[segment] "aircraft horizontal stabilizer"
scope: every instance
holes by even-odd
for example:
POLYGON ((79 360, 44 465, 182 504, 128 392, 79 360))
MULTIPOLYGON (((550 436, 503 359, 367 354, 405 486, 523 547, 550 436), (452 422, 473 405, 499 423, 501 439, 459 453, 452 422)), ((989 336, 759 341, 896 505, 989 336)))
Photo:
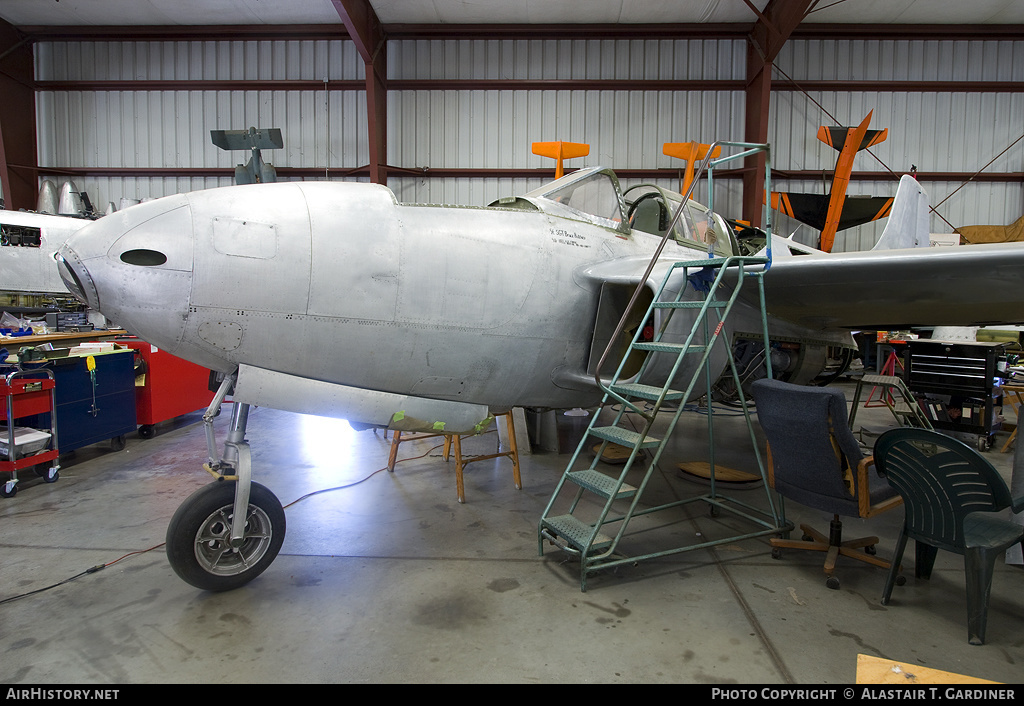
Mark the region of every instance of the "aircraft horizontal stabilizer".
POLYGON ((211 140, 214 145, 225 150, 266 149, 279 149, 284 147, 282 130, 278 128, 258 129, 253 127, 248 130, 211 130, 211 140))
POLYGON ((532 143, 532 149, 533 153, 540 156, 544 156, 559 160, 588 156, 590 148, 589 144, 558 141, 552 142, 536 142, 532 143))
MULTIPOLYGON (((819 230, 824 230, 829 211, 831 195, 824 194, 791 193, 785 192, 772 192, 771 197, 771 207, 798 221, 819 230)), ((845 196, 836 229, 843 230, 889 216, 893 203, 893 197, 879 196, 845 196)))
MULTIPOLYGON (((849 137, 855 132, 858 128, 833 126, 829 127, 821 126, 816 137, 825 144, 839 151, 843 150, 849 137)), ((887 137, 887 129, 881 130, 866 130, 860 143, 856 148, 856 152, 883 142, 887 137)))
MULTIPOLYGON (((687 194, 694 177, 696 162, 706 158, 712 145, 695 142, 685 143, 663 143, 663 151, 665 155, 684 160, 686 164, 681 192, 687 194)), ((711 152, 711 159, 717 159, 721 153, 721 147, 717 146, 711 152)))
POLYGON ((552 142, 532 142, 532 152, 537 155, 549 157, 556 160, 556 179, 564 175, 564 160, 590 155, 590 145, 585 143, 578 143, 559 141, 552 142))

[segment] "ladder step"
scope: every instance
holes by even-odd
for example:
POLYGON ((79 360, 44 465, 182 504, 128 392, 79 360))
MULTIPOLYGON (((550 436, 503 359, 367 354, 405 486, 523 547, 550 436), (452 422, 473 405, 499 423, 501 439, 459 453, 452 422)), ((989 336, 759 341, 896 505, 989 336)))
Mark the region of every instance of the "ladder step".
POLYGON ((566 476, 575 483, 607 499, 614 495, 616 499, 623 499, 635 496, 636 488, 623 482, 616 493, 616 488, 619 484, 618 480, 595 470, 588 469, 580 471, 571 472, 566 476))
POLYGON ((766 257, 754 256, 734 256, 729 258, 718 257, 684 261, 680 261, 673 263, 673 267, 677 268, 682 267, 699 267, 708 266, 719 267, 725 264, 727 260, 731 259, 733 267, 741 264, 748 265, 767 264, 768 260, 766 257))
MULTIPOLYGON (((666 309, 670 308, 679 309, 699 309, 705 305, 705 301, 682 301, 678 302, 654 302, 651 308, 659 308, 666 309)), ((727 306, 728 301, 712 301, 707 303, 708 308, 723 308, 727 306)))
POLYGON ((662 440, 652 437, 644 437, 639 433, 619 427, 613 426, 607 426, 605 427, 595 427, 591 428, 589 433, 594 436, 631 448, 648 448, 658 446, 662 440))
POLYGON ((705 267, 709 266, 716 267, 720 267, 725 264, 727 258, 707 258, 695 260, 681 261, 674 263, 673 267, 677 268, 682 267, 705 267))
POLYGON ((699 353, 705 350, 705 345, 690 345, 688 348, 685 344, 658 342, 644 342, 642 343, 634 343, 632 347, 635 349, 661 352, 686 353, 699 353))
MULTIPOLYGON (((546 518, 541 520, 541 527, 546 528, 556 535, 563 538, 576 549, 581 551, 588 549, 587 543, 595 529, 570 514, 546 518)), ((599 532, 589 546, 589 550, 602 550, 611 545, 613 539, 599 532)))
MULTIPOLYGON (((648 385, 631 383, 627 384, 614 384, 610 386, 610 390, 623 396, 630 396, 655 401, 661 396, 662 388, 648 385)), ((681 400, 685 392, 669 389, 665 391, 665 400, 681 400)))
POLYGON ((892 376, 875 374, 864 374, 862 377, 860 382, 866 384, 899 387, 904 384, 902 378, 896 376, 892 376))

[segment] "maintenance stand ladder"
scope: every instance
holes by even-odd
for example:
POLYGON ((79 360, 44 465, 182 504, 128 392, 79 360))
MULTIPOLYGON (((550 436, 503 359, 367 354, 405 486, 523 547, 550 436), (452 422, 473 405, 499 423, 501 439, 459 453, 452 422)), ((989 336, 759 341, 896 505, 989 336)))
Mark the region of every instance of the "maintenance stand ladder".
POLYGON ((586 591, 587 576, 602 569, 749 538, 785 532, 771 494, 729 342, 720 333, 744 285, 751 279, 758 288, 765 352, 769 347, 763 278, 771 257, 734 256, 675 262, 670 267, 642 322, 651 319, 656 308, 668 310, 652 342, 639 341, 643 327, 639 327, 614 375, 608 382, 598 379, 604 392, 600 411, 594 415, 544 511, 538 527, 538 551, 543 556, 543 544, 546 539, 579 558, 581 591, 586 591), (713 416, 711 402, 712 372, 708 361, 717 342, 725 348, 729 369, 739 396, 769 506, 769 513, 719 494, 715 483, 713 416), (706 396, 710 469, 710 493, 654 507, 641 506, 641 498, 684 409, 702 378, 706 396), (633 518, 697 501, 707 502, 714 517, 723 509, 749 520, 761 528, 752 532, 651 553, 627 557, 616 551, 633 518), (675 361, 663 387, 619 381, 628 358, 634 350, 649 352, 639 372, 629 379, 641 380, 654 354, 675 356, 675 361), (696 316, 684 344, 661 341, 672 315, 683 309, 696 310, 696 316), (629 456, 617 478, 596 469, 610 442, 629 449, 629 456), (682 300, 688 286, 678 287, 678 293, 671 301, 661 301, 670 279, 677 269, 683 268, 688 285, 714 280, 706 286, 694 286, 694 291, 704 290, 700 299, 682 300), (650 434, 662 407, 676 407, 663 439, 650 434), (672 386, 687 356, 699 356, 699 363, 685 386, 672 386), (602 441, 589 468, 574 470, 577 462, 596 438, 602 441), (637 486, 626 483, 626 477, 647 457, 647 448, 654 454, 637 486), (640 432, 623 427, 626 411, 635 412, 645 421, 640 432), (573 494, 567 513, 551 514, 562 491, 573 494), (596 519, 582 519, 580 514, 594 514, 594 503, 580 503, 587 494, 597 497, 601 508, 596 519), (619 407, 610 426, 596 426, 603 410, 619 407), (722 284, 727 281, 734 285, 731 292, 722 284))

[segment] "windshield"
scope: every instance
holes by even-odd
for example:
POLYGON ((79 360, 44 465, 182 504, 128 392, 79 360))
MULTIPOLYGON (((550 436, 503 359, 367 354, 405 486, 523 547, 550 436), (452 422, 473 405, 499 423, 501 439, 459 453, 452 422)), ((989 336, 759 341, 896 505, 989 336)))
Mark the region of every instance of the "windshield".
POLYGON ((557 202, 579 211, 600 217, 609 220, 620 222, 622 217, 618 194, 607 175, 600 173, 596 173, 585 178, 545 194, 546 198, 557 202))
POLYGON ((624 208, 618 182, 609 170, 602 168, 592 168, 572 173, 528 194, 527 197, 539 197, 547 201, 574 212, 563 214, 570 217, 584 215, 591 222, 623 232, 628 232, 623 216, 624 208))

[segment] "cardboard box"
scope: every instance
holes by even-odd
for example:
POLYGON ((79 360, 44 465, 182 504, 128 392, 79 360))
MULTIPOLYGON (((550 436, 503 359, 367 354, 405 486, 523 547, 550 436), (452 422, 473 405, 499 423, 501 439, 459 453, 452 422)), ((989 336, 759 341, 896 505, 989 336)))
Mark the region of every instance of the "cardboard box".
MULTIPOLYGON (((15 459, 24 457, 45 449, 51 436, 50 432, 42 431, 27 427, 14 427, 15 439, 15 459)), ((0 457, 8 457, 9 433, 9 427, 0 427, 0 457)))

